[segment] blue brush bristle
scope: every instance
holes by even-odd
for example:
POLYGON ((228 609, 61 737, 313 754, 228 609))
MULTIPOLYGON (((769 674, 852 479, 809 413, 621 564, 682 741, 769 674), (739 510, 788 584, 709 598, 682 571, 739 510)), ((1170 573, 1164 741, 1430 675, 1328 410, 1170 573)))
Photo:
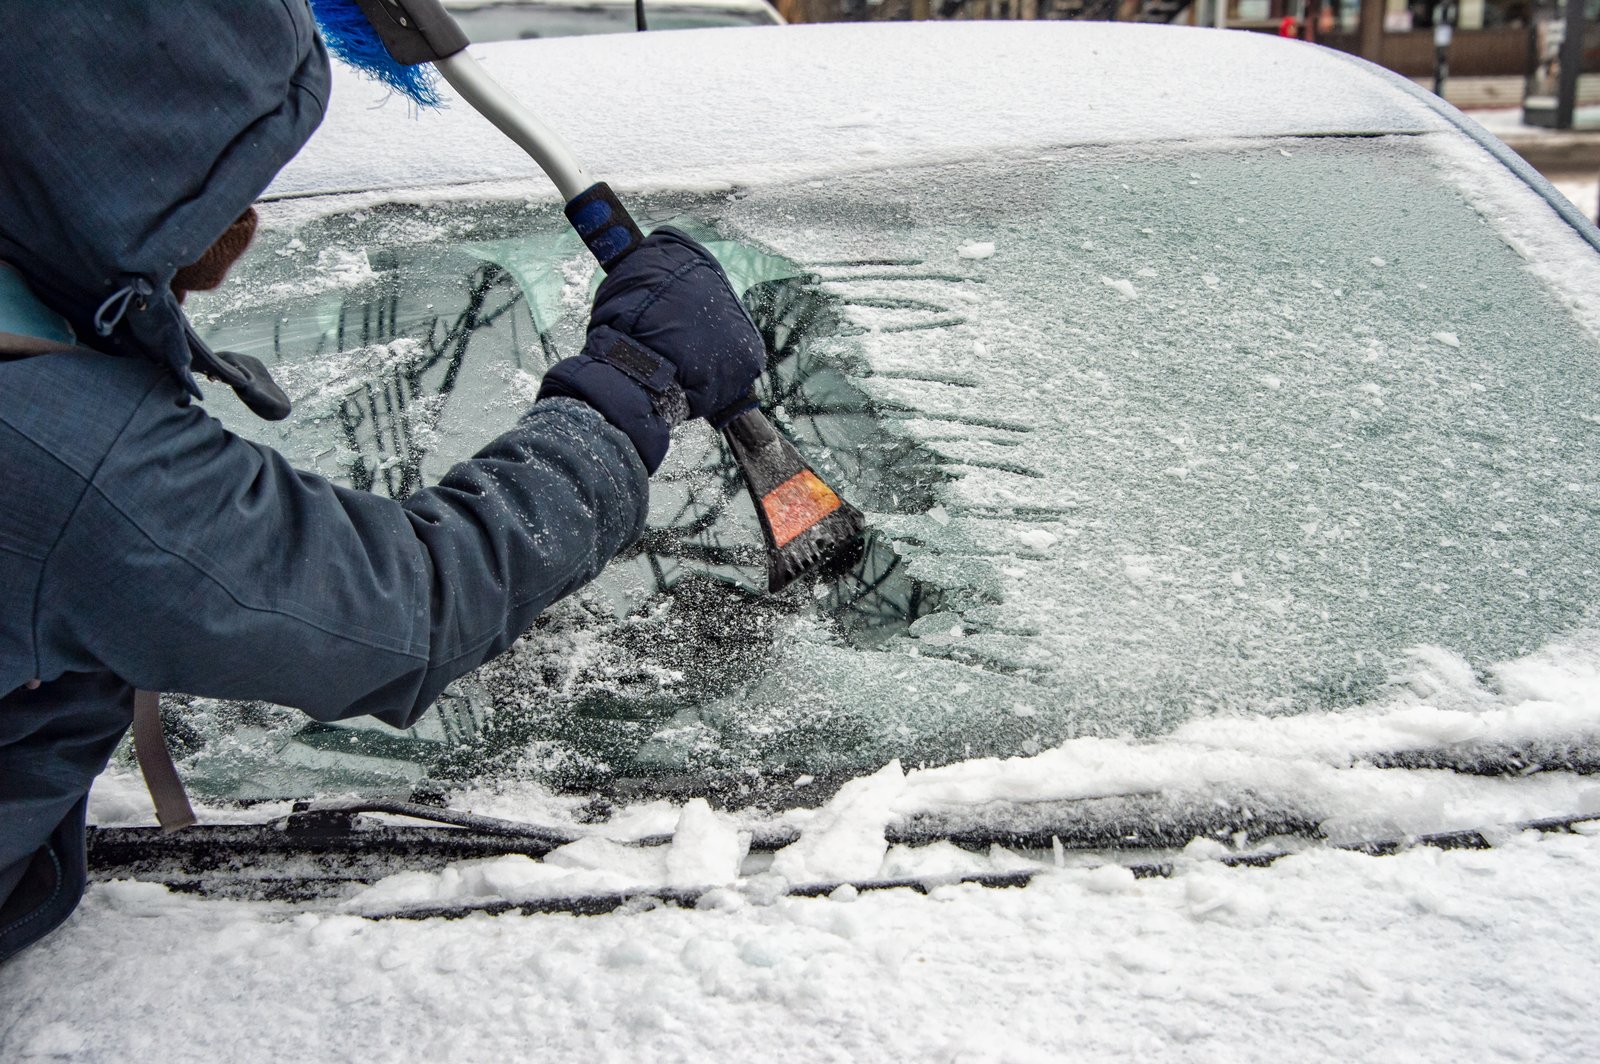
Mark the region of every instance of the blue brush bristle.
POLYGON ((354 0, 310 0, 310 5, 326 46, 335 57, 412 100, 422 107, 439 108, 443 104, 437 88, 437 76, 431 65, 406 66, 396 61, 386 49, 373 27, 354 0))

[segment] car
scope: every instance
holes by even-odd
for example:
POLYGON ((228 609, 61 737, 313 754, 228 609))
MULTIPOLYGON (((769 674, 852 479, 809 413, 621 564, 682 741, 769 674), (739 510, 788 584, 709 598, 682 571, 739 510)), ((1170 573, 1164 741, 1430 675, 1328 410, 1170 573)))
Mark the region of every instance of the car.
MULTIPOLYGON (((278 707, 188 699, 170 725, 192 787, 212 803, 359 796, 464 805, 489 792, 568 796, 561 815, 605 821, 644 801, 708 796, 753 824, 803 824, 807 809, 892 768, 894 822, 914 838, 1098 844, 1131 837, 1176 844, 1200 834, 1249 843, 1285 832, 1361 840, 1574 814, 1597 755, 1595 592, 1600 583, 1599 232, 1509 151, 1444 102, 1358 59, 1293 41, 1176 27, 1021 23, 800 28, 486 45, 473 52, 621 192, 645 227, 674 223, 704 241, 723 263, 769 345, 763 409, 870 523, 862 556, 847 571, 767 596, 754 516, 722 440, 701 424, 683 427, 653 488, 650 530, 591 587, 551 609, 509 653, 453 687, 417 729, 318 724, 278 707), (648 95, 592 83, 600 66, 631 70, 648 95)), ((262 357, 296 403, 288 422, 263 424, 214 387, 206 405, 230 427, 345 485, 403 498, 513 422, 553 360, 578 351, 597 274, 541 174, 464 105, 418 115, 343 73, 324 129, 263 197, 261 234, 227 287, 190 303, 199 330, 216 347, 262 357)))
MULTIPOLYGON (((472 41, 483 42, 638 31, 638 10, 633 0, 451 0, 445 5, 472 41)), ((781 25, 785 21, 766 0, 650 0, 642 6, 648 31, 721 27, 781 25)))
MULTIPOLYGON (((770 417, 867 516, 873 541, 856 570, 766 596, 751 513, 712 432, 684 425, 654 486, 650 532, 590 590, 553 608, 517 647, 453 691, 415 732, 313 725, 286 708, 168 696, 167 725, 203 823, 163 835, 121 757, 90 795, 90 890, 71 921, 0 973, 0 1059, 343 1060, 975 1061, 1595 1058, 1592 983, 1600 641, 1594 628, 1599 233, 1494 139, 1426 93, 1345 55, 1260 35, 1162 26, 969 22, 636 34, 495 44, 473 49, 645 223, 689 227, 726 262, 772 349, 762 397, 770 417)), ((288 422, 261 422, 211 382, 204 405, 230 426, 345 484, 400 496, 473 451, 526 407, 549 360, 577 349, 596 275, 542 175, 464 105, 423 113, 341 73, 322 131, 265 195, 257 244, 221 290, 189 296, 195 327, 220 346, 259 354, 296 401, 288 422)))

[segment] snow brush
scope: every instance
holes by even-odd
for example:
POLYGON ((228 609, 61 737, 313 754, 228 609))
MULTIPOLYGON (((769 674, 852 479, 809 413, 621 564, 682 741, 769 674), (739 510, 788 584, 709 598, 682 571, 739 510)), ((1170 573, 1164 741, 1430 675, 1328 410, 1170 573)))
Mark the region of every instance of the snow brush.
MULTIPOLYGON (((560 139, 465 52, 470 40, 438 0, 310 0, 330 52, 426 108, 441 104, 433 77, 419 66, 430 63, 466 102, 528 153, 554 184, 565 201, 565 215, 605 271, 622 261, 644 239, 641 231, 607 184, 592 180, 560 139)), ((766 546, 768 591, 777 593, 802 574, 831 559, 842 559, 859 543, 864 526, 863 515, 829 487, 756 408, 737 416, 723 430, 755 505, 766 546)))

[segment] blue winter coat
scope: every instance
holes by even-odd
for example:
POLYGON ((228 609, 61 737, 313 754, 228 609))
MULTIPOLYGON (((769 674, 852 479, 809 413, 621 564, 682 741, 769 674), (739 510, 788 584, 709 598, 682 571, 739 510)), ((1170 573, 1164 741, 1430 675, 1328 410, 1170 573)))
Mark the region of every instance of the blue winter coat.
POLYGON ((115 6, 68 1, 31 5, 0 34, 0 258, 17 269, 46 308, 64 317, 79 338, 77 350, 0 361, 0 961, 65 920, 84 890, 84 796, 130 721, 133 687, 273 701, 327 720, 368 713, 400 727, 419 717, 445 685, 505 649, 547 605, 593 578, 644 526, 648 478, 632 443, 582 402, 542 400, 511 431, 404 503, 341 488, 290 467, 277 453, 232 435, 195 403, 191 363, 204 370, 209 355, 187 327, 168 286, 246 208, 316 127, 328 87, 327 63, 303 0, 128 0, 115 6))

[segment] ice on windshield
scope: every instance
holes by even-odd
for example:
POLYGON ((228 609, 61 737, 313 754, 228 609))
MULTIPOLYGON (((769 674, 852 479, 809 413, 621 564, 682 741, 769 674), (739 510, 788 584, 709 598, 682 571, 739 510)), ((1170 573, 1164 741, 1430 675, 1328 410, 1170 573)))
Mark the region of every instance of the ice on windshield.
MULTIPOLYGON (((700 425, 682 429, 654 491, 651 532, 589 591, 552 609, 513 651, 459 685, 413 735, 312 725, 270 708, 196 704, 191 777, 233 794, 409 787, 519 776, 566 787, 727 788, 977 757, 1037 752, 1074 736, 1151 736, 1212 715, 1289 715, 1374 700, 1420 646, 1439 646, 1482 668, 1593 624, 1600 389, 1592 371, 1596 343, 1460 191, 1428 136, 1266 141, 1183 148, 1065 151, 1023 163, 923 168, 709 197, 662 197, 639 204, 648 219, 690 219, 728 265, 774 349, 765 404, 777 423, 870 518, 873 546, 854 573, 774 600, 758 594, 755 522, 718 440, 700 425)), ((547 363, 579 345, 594 271, 554 210, 519 203, 377 209, 269 232, 227 293, 197 307, 214 343, 262 355, 299 403, 287 429, 254 423, 213 399, 228 423, 351 485, 403 496, 515 419, 547 363)))

